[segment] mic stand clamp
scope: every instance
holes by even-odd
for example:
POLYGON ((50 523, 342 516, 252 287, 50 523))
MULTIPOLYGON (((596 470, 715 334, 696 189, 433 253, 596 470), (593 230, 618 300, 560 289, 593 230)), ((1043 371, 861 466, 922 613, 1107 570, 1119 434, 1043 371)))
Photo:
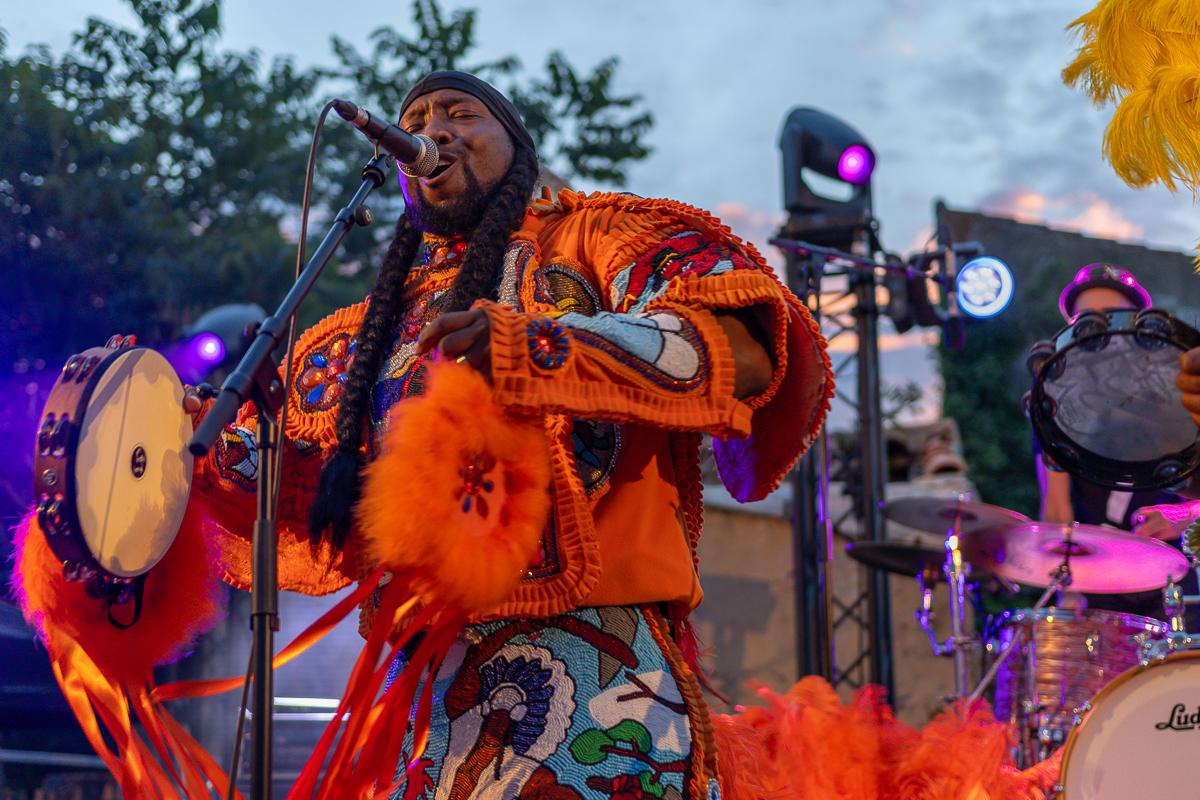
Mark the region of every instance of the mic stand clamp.
POLYGON ((274 355, 298 310, 332 256, 354 226, 371 224, 371 215, 364 202, 369 194, 384 184, 394 157, 377 153, 362 169, 360 185, 347 205, 338 212, 332 226, 276 310, 259 327, 252 343, 234 371, 229 375, 208 412, 195 431, 188 450, 196 457, 205 457, 226 426, 234 421, 240 407, 249 400, 255 404, 258 422, 257 516, 252 533, 252 574, 250 626, 253 632, 253 649, 251 799, 270 800, 272 793, 272 749, 274 632, 278 630, 277 558, 275 476, 279 461, 276 457, 280 435, 277 414, 284 404, 285 392, 274 355))

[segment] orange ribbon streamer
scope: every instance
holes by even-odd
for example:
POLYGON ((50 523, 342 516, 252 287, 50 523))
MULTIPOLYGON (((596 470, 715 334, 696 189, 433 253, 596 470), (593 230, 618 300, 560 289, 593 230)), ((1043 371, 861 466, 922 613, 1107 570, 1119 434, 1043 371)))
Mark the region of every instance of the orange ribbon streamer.
MULTIPOLYGON (((386 569, 381 567, 364 580, 355 591, 348 595, 332 607, 276 654, 272 661, 273 668, 279 668, 305 652, 326 635, 371 593, 376 588, 386 569)), ((246 679, 242 676, 233 676, 224 678, 179 681, 162 685, 152 691, 153 700, 161 702, 189 698, 214 696, 241 687, 246 679)))

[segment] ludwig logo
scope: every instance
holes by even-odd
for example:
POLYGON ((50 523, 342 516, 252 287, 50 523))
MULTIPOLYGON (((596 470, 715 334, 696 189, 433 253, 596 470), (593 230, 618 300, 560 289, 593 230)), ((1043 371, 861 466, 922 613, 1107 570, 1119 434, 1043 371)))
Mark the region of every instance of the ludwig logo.
POLYGON ((1171 709, 1168 719, 1155 725, 1156 730, 1175 730, 1179 731, 1192 730, 1200 727, 1200 705, 1197 705, 1195 712, 1189 713, 1184 703, 1177 703, 1171 709))

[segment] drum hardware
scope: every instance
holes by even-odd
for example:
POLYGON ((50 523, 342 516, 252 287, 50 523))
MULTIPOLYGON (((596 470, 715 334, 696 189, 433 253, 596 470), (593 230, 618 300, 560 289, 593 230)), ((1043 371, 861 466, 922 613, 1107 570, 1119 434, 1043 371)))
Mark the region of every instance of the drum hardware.
POLYGON ((955 524, 947 535, 945 547, 946 557, 943 569, 949 589, 952 628, 949 643, 954 663, 955 688, 954 696, 958 698, 966 696, 969 686, 969 646, 974 644, 974 637, 967 631, 966 620, 966 585, 967 571, 959 545, 959 526, 963 520, 956 518, 955 524))
POLYGON ((1180 392, 1174 383, 1180 353, 1200 344, 1200 333, 1161 309, 1150 308, 1084 312, 1051 339, 1032 346, 1026 362, 1035 380, 1024 404, 1044 454, 1060 468, 1106 488, 1128 491, 1172 486, 1200 469, 1200 436, 1180 401, 1180 392))
MULTIPOLYGON (((1014 636, 1001 652, 969 696, 970 703, 977 701, 992 682, 1006 661, 1021 641, 1019 637, 1014 636)), ((1030 611, 1036 612, 1045 608, 1051 597, 1061 589, 1067 588, 1073 582, 1068 562, 1064 560, 1063 564, 1050 576, 1050 582, 1030 611)))

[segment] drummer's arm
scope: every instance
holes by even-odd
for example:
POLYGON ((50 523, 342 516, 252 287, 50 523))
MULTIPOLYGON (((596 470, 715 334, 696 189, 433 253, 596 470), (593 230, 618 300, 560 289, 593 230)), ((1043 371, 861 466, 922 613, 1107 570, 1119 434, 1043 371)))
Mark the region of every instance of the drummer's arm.
POLYGON ((1182 402, 1196 424, 1200 426, 1200 346, 1186 352, 1180 356, 1180 371, 1175 382, 1182 392, 1182 402))
POLYGON ((1066 473, 1047 469, 1042 459, 1038 458, 1036 463, 1041 499, 1040 519, 1053 522, 1068 523, 1073 521, 1074 515, 1071 503, 1070 486, 1070 476, 1066 473))

